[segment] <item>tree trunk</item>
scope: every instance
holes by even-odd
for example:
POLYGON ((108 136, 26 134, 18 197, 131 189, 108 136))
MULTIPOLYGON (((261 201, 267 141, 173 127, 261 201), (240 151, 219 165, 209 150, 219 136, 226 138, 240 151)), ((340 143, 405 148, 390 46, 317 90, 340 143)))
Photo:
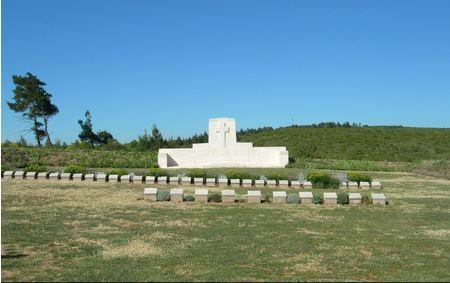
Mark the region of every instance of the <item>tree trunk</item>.
POLYGON ((52 146, 52 144, 48 130, 48 118, 45 116, 43 117, 44 121, 44 128, 47 139, 49 145, 52 146))
POLYGON ((37 119, 38 118, 34 117, 34 129, 35 135, 37 142, 38 146, 41 147, 41 144, 39 132, 37 119))

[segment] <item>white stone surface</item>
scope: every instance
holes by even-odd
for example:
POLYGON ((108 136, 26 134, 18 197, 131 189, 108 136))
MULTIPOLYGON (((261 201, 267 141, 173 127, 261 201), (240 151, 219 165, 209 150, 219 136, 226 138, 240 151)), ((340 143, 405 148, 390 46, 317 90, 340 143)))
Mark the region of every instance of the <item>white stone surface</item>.
POLYGON ((247 192, 247 196, 261 196, 261 191, 257 190, 250 190, 247 192))
POLYGON ((49 172, 39 172, 37 176, 38 179, 47 179, 47 178, 49 174, 49 172))
POLYGON ((215 186, 216 184, 216 179, 214 178, 207 178, 206 181, 206 185, 209 186, 215 186))
POLYGON ((121 175, 120 177, 120 181, 123 183, 129 183, 131 179, 131 177, 128 173, 127 175, 121 175))
POLYGON ((178 184, 179 182, 179 177, 175 176, 171 176, 170 178, 169 176, 169 183, 173 185, 174 184, 178 184))
POLYGON ((347 188, 347 182, 341 182, 340 185, 340 187, 345 188, 347 188))
POLYGON ((312 183, 309 181, 305 181, 302 183, 302 187, 304 188, 308 188, 308 189, 312 188, 312 183))
POLYGON ((73 173, 72 180, 77 181, 81 181, 83 176, 83 174, 81 173, 75 173, 74 175, 73 173))
POLYGON ((386 203, 386 196, 383 194, 372 194, 372 200, 373 204, 380 204, 385 205, 386 203))
MULTIPOLYGON (((143 179, 143 176, 139 175, 134 175, 132 178, 133 183, 142 183, 143 179)), ((97 178, 98 180, 98 177, 97 178)))
POLYGON ((49 179, 56 180, 58 180, 60 176, 60 172, 53 172, 49 174, 49 179))
POLYGON ((266 183, 267 187, 275 187, 277 182, 275 181, 277 180, 267 180, 266 183))
POLYGON ((156 179, 155 176, 146 176, 145 179, 145 183, 148 184, 155 184, 156 179))
POLYGON ((195 189, 195 191, 194 195, 197 196, 207 196, 208 194, 208 189, 195 189))
POLYGON ((116 184, 119 180, 119 175, 115 174, 111 174, 113 175, 109 175, 108 178, 109 182, 116 182, 116 184))
POLYGON ((325 193, 323 194, 324 200, 324 204, 337 204, 337 194, 333 192, 329 193, 325 193))
POLYGON ((25 175, 25 172, 23 171, 15 171, 14 174, 14 178, 17 179, 24 179, 25 175))
POLYGON ((26 175, 26 179, 35 179, 37 175, 37 172, 27 172, 26 175))
POLYGON ((312 199, 313 197, 313 196, 312 192, 299 192, 299 195, 300 199, 312 199))
POLYGON ((285 191, 274 191, 273 194, 272 202, 275 203, 286 203, 286 199, 287 195, 285 191))
POLYGON ((218 181, 219 186, 227 186, 228 184, 228 179, 226 178, 219 178, 218 181))
POLYGON ((284 191, 273 191, 273 197, 287 197, 287 193, 284 191))
POLYGON ((376 189, 381 189, 381 183, 378 181, 373 181, 371 184, 371 188, 376 189))
POLYGON ((93 173, 88 173, 90 174, 85 174, 84 179, 87 181, 94 181, 95 179, 95 174, 93 173))
POLYGON ((199 186, 203 186, 204 179, 202 178, 197 178, 199 177, 195 178, 194 179, 194 185, 199 186))
POLYGON ((301 185, 301 182, 299 181, 291 181, 291 187, 296 189, 300 189, 301 185))
POLYGON ((360 193, 350 193, 348 194, 349 198, 349 204, 361 204, 361 202, 362 198, 360 193))
POLYGON ((181 188, 173 188, 171 189, 170 190, 170 195, 178 195, 183 194, 184 190, 181 188))
POLYGON ((358 187, 358 183, 356 182, 349 181, 348 184, 348 188, 353 189, 357 189, 358 187))
POLYGON ((260 188, 261 188, 265 186, 265 180, 255 180, 255 187, 260 188))
POLYGON ((158 176, 158 184, 167 184, 167 176, 158 176))
POLYGON ((246 188, 252 187, 252 179, 243 179, 242 181, 242 185, 245 189, 246 188))
POLYGON ((156 195, 158 191, 158 189, 156 188, 145 188, 144 191, 144 195, 156 195))
POLYGON ((191 177, 187 176, 185 176, 181 178, 181 183, 184 185, 191 185, 191 177))
POLYGON ((257 190, 249 190, 247 193, 247 203, 261 203, 261 191, 257 190))
POLYGON ((8 179, 12 179, 14 174, 14 171, 5 171, 3 174, 3 178, 8 179))
POLYGON ((369 189, 370 187, 370 183, 368 182, 360 182, 360 188, 363 189, 369 189))
POLYGON ((288 163, 288 153, 285 147, 253 147, 253 143, 238 143, 236 137, 236 127, 235 120, 230 118, 218 118, 209 120, 208 139, 208 143, 198 144, 193 144, 193 147, 189 149, 180 148, 164 149, 160 149, 158 155, 158 163, 161 168, 203 168, 226 167, 250 167, 254 168, 271 167, 275 167, 284 168, 288 163))
POLYGON ((61 180, 65 180, 66 181, 71 179, 72 173, 61 173, 61 180))
POLYGON ((103 173, 97 173, 96 176, 97 182, 106 182, 107 180, 107 174, 103 173))
POLYGON ((222 190, 222 196, 235 196, 235 190, 222 190))
POLYGON ((240 186, 240 179, 230 179, 230 184, 233 186, 240 186))
POLYGON ((287 180, 279 180, 278 185, 280 188, 288 188, 289 186, 289 181, 287 180))

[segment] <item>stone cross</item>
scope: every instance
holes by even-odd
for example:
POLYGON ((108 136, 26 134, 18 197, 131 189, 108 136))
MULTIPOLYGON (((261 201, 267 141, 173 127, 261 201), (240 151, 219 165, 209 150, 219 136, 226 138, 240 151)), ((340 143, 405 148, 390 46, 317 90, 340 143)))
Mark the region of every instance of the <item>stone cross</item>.
POLYGON ((230 127, 228 127, 226 123, 219 123, 216 128, 215 131, 217 133, 223 136, 223 139, 221 136, 221 146, 222 148, 226 147, 226 135, 229 131, 230 133, 230 127))

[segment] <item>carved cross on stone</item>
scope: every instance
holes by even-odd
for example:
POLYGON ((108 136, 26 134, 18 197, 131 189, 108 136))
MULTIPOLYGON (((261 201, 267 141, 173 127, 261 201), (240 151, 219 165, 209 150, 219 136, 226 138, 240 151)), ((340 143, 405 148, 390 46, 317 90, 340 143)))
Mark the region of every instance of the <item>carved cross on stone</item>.
POLYGON ((216 128, 215 131, 217 133, 220 135, 221 135, 220 140, 221 141, 220 144, 221 147, 224 148, 226 147, 226 135, 229 131, 230 133, 230 127, 228 127, 226 123, 219 123, 216 128))

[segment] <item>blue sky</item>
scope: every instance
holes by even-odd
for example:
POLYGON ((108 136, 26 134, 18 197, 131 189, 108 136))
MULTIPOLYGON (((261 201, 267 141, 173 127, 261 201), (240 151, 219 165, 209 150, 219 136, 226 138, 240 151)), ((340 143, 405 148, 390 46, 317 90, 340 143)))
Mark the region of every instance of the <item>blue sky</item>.
MULTIPOLYGON (((156 123, 165 136, 185 136, 206 130, 208 117, 234 117, 239 128, 317 123, 323 121, 358 122, 371 125, 399 125, 437 127, 450 127, 450 1, 182 1, 81 1, 46 1, 2 0, 2 139, 17 139, 28 125, 6 107, 6 103, 12 96, 12 75, 31 72, 47 83, 47 90, 52 93, 61 113, 49 122, 53 138, 70 142, 76 139, 79 132, 78 121, 87 109, 91 111, 95 130, 108 130, 120 141, 129 141, 156 123)), ((26 138, 34 140, 30 133, 26 138)))

